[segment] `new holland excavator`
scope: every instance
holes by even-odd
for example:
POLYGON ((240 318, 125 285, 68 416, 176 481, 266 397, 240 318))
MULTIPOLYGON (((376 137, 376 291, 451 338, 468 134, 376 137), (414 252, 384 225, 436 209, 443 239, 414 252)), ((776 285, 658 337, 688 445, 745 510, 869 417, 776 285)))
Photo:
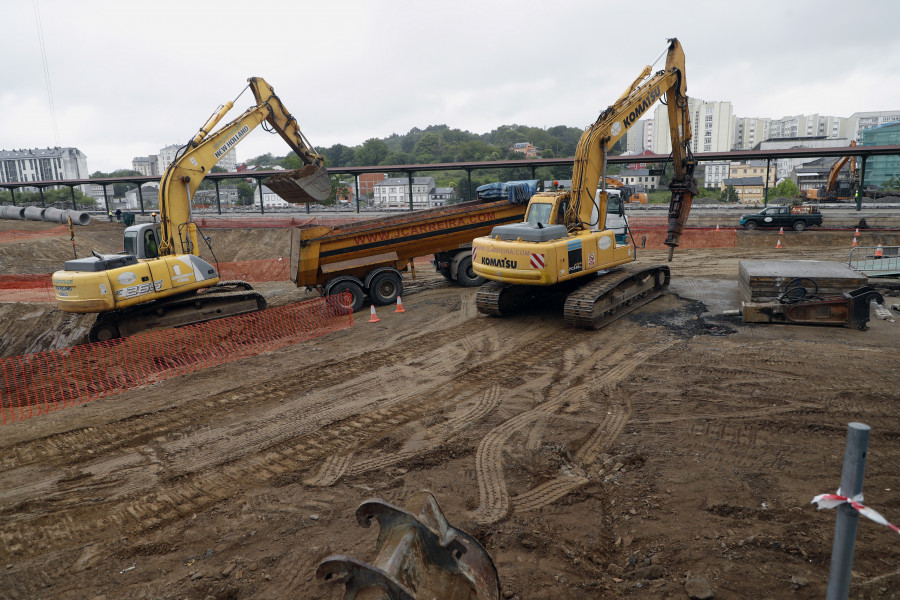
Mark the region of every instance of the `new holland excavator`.
POLYGON ((627 311, 658 297, 669 286, 670 272, 667 265, 642 266, 630 265, 635 259, 635 249, 626 241, 617 241, 614 232, 607 227, 606 157, 609 150, 644 113, 665 95, 670 125, 674 174, 669 187, 672 194, 668 215, 668 230, 665 244, 669 246, 669 262, 679 242, 697 187, 692 175, 696 165, 689 144, 691 137, 683 51, 679 42, 673 38, 669 42, 665 69, 652 75, 648 65, 616 102, 603 111, 581 137, 576 151, 571 190, 539 193, 531 197, 524 222, 494 227, 490 236, 474 239, 472 251, 474 272, 490 281, 480 288, 475 299, 480 313, 501 316, 512 314, 520 307, 550 294, 567 293, 564 310, 565 322, 578 327, 598 328, 627 311))
POLYGON ((52 279, 58 307, 67 313, 99 313, 89 335, 90 341, 110 340, 150 329, 178 326, 264 309, 266 300, 247 283, 220 281, 217 269, 199 256, 199 238, 211 248, 209 238, 200 236, 192 215, 191 199, 210 169, 249 133, 264 121, 281 136, 306 165, 291 173, 291 177, 307 200, 322 201, 330 195, 330 182, 321 156, 314 151, 270 85, 261 78, 248 79, 256 104, 216 131, 211 131, 235 104, 231 101, 218 108, 193 138, 179 150, 163 176, 159 193, 159 223, 138 224, 125 228, 124 251, 118 254, 100 254, 93 251, 94 256, 66 261, 63 270, 53 274, 52 279))

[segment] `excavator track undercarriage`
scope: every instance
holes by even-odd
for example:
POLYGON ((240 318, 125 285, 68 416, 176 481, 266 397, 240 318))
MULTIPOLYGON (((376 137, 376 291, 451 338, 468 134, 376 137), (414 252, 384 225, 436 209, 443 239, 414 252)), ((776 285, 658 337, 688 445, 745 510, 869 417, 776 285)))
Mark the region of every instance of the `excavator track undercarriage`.
POLYGON ((497 316, 506 316, 516 313, 531 300, 552 294, 567 293, 564 309, 565 322, 578 328, 598 329, 656 298, 667 289, 670 279, 670 269, 664 265, 641 267, 629 265, 608 272, 584 284, 581 279, 547 287, 519 285, 492 281, 480 287, 476 297, 476 304, 480 313, 497 316))
POLYGON ((214 286, 193 292, 119 310, 99 314, 89 333, 89 341, 94 342, 130 336, 144 331, 183 326, 241 314, 264 310, 267 305, 265 298, 253 289, 249 283, 241 281, 223 281, 214 286))

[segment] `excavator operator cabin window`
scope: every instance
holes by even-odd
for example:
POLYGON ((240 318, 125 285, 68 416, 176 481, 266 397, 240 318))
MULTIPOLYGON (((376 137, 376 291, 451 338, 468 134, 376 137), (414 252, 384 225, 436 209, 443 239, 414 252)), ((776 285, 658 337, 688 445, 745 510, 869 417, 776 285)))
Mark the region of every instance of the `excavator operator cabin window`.
POLYGON ((552 208, 552 204, 546 203, 532 203, 529 207, 526 221, 531 224, 535 225, 539 222, 543 224, 549 224, 550 217, 552 208))
POLYGON ((151 228, 144 231, 144 247, 146 258, 158 258, 158 247, 155 234, 151 228))
POLYGON ((126 254, 136 255, 137 251, 136 244, 137 246, 137 237, 136 233, 132 231, 125 232, 123 249, 126 254))

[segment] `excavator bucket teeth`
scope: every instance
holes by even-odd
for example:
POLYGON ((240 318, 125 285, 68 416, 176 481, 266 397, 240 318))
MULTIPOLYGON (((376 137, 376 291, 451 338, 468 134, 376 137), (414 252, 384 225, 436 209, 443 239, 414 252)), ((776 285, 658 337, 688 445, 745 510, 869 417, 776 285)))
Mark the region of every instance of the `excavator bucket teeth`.
POLYGON ((292 203, 321 202, 328 199, 331 193, 331 184, 326 167, 310 164, 300 169, 278 174, 272 177, 266 182, 266 186, 287 202, 292 203))

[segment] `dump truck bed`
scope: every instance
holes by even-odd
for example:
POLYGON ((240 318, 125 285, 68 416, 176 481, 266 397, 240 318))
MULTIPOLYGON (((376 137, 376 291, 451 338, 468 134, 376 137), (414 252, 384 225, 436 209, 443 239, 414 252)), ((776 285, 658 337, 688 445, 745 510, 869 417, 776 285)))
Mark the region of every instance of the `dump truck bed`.
POLYGON ((443 207, 399 214, 332 227, 297 228, 293 230, 291 248, 291 269, 293 281, 299 286, 320 286, 339 275, 361 276, 376 267, 387 265, 401 270, 412 258, 464 247, 477 237, 489 234, 494 226, 523 221, 527 204, 514 204, 508 201, 490 202, 474 201, 443 207))

